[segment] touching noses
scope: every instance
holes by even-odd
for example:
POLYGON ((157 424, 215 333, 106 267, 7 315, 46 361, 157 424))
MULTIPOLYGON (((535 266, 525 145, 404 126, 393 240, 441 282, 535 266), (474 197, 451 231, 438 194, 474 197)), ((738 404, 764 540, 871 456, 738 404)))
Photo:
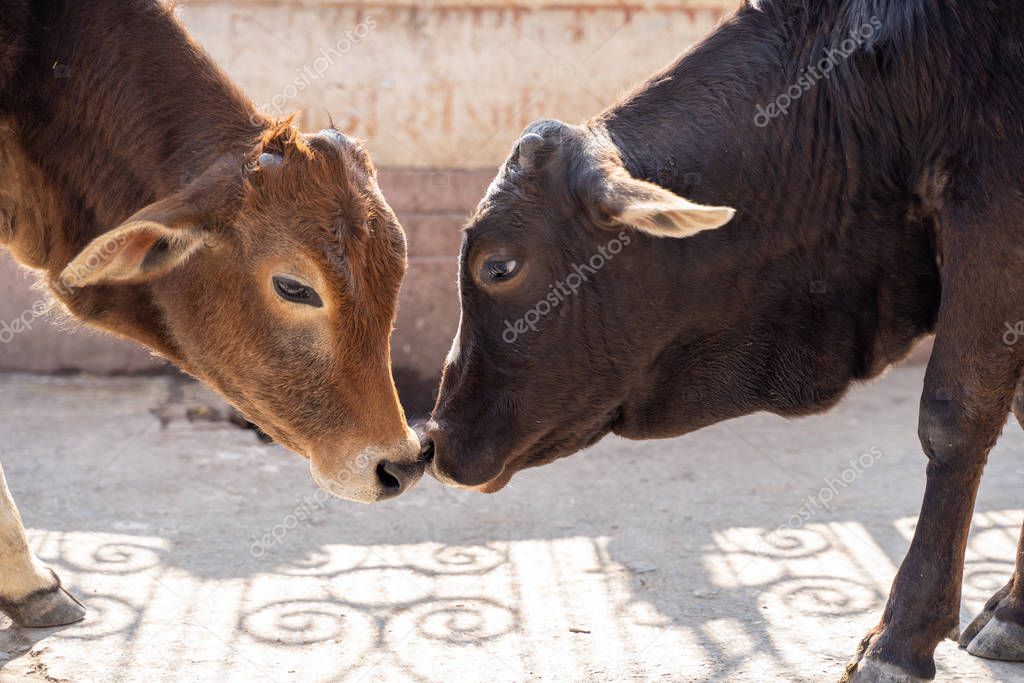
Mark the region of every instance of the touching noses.
POLYGON ((438 442, 441 438, 440 428, 434 420, 430 420, 421 428, 417 430, 420 440, 420 460, 429 474, 443 483, 450 484, 454 483, 447 473, 438 473, 437 468, 437 458, 438 442))
POLYGON ((421 438, 421 445, 420 458, 426 467, 431 467, 433 463, 435 452, 435 444, 433 439, 431 436, 424 434, 421 438))
POLYGON ((483 457, 469 457, 452 447, 448 434, 432 420, 420 434, 420 462, 433 477, 445 485, 463 488, 472 488, 487 483, 499 473, 494 471, 494 464, 490 459, 483 457))

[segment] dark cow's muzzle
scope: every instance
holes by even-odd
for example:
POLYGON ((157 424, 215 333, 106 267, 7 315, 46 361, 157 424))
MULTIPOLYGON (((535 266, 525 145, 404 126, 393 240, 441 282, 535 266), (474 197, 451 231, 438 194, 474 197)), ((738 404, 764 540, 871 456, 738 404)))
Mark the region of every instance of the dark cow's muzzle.
POLYGON ((446 430, 439 427, 435 422, 430 421, 421 434, 421 449, 420 458, 429 473, 442 484, 459 488, 480 489, 490 482, 501 476, 503 468, 500 458, 470 455, 475 450, 461 448, 446 430))

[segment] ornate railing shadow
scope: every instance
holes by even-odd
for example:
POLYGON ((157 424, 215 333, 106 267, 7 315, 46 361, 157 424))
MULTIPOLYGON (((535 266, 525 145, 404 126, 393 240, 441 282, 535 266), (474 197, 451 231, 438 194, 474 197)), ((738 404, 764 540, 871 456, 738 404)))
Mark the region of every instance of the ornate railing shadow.
POLYGON ((415 552, 407 547, 400 548, 398 556, 392 560, 368 548, 352 549, 343 557, 319 547, 304 557, 285 557, 283 562, 269 554, 266 558, 275 572, 287 575, 328 578, 338 577, 348 572, 376 570, 380 569, 405 570, 426 577, 434 577, 453 574, 475 576, 487 574, 508 561, 508 551, 499 547, 494 543, 479 545, 452 545, 437 543, 425 559, 422 552, 422 546, 414 546, 415 552))
POLYGON ((68 541, 65 536, 58 541, 58 553, 54 556, 46 558, 52 566, 66 568, 79 573, 92 573, 125 575, 152 570, 161 566, 166 557, 166 549, 156 544, 146 544, 143 539, 136 541, 119 540, 111 542, 99 537, 100 543, 92 548, 68 541))
MULTIPOLYGON (((760 657, 791 673, 792 680, 813 680, 813 675, 797 673, 796 665, 816 661, 837 663, 835 645, 805 635, 824 632, 825 624, 844 621, 863 622, 865 629, 877 620, 888 594, 888 585, 901 558, 900 550, 888 552, 877 546, 868 551, 868 546, 883 537, 887 548, 906 546, 913 532, 914 518, 905 518, 894 523, 866 524, 855 522, 810 523, 798 529, 731 528, 712 532, 712 543, 701 556, 713 588, 675 597, 650 590, 650 575, 641 571, 629 576, 630 594, 649 601, 666 620, 659 625, 687 629, 709 663, 694 680, 728 680, 750 675, 751 657, 760 657), (760 643, 756 653, 743 649, 740 643, 760 643), (801 662, 793 655, 793 643, 799 644, 801 662), (835 567, 836 574, 821 574, 822 567, 835 567)), ((1020 527, 1019 514, 983 511, 976 514, 964 573, 961 622, 966 624, 979 606, 1007 582, 1013 571, 1012 558, 1020 527)), ((650 556, 638 562, 643 567, 660 565, 666 558, 650 556)), ((612 538, 608 554, 614 561, 620 541, 612 538)), ((979 660, 976 666, 986 668, 1001 665, 979 660)), ((636 562, 632 551, 624 563, 636 562)))
POLYGON ((428 597, 416 600, 383 604, 373 607, 341 600, 286 600, 266 603, 238 617, 238 630, 263 646, 279 650, 301 651, 304 658, 318 652, 317 646, 327 646, 333 658, 329 680, 342 680, 363 667, 375 668, 372 662, 382 662, 382 668, 424 683, 431 683, 437 679, 423 673, 424 663, 406 658, 402 645, 415 637, 433 642, 447 658, 457 656, 460 649, 469 648, 477 650, 520 629, 520 617, 518 611, 493 599, 477 597, 428 597))
MULTIPOLYGON (((904 539, 913 529, 902 521, 885 527, 845 522, 814 523, 784 532, 747 527, 712 530, 697 554, 675 565, 676 547, 629 538, 629 533, 477 544, 420 543, 415 545, 323 546, 300 557, 293 552, 269 553, 260 560, 265 571, 253 578, 233 579, 231 590, 212 599, 231 612, 233 627, 221 635, 230 661, 238 650, 295 669, 311 658, 323 663, 307 680, 361 680, 365 673, 431 683, 446 680, 423 661, 433 652, 467 671, 516 649, 538 622, 524 623, 522 610, 544 613, 544 629, 563 622, 582 626, 576 638, 589 638, 593 627, 584 619, 606 620, 622 631, 613 637, 625 663, 642 668, 657 649, 633 632, 634 625, 667 643, 683 633, 708 662, 698 675, 682 671, 680 680, 722 680, 749 675, 752 657, 762 658, 768 670, 795 671, 793 680, 802 680, 798 666, 835 659, 837 649, 825 639, 802 641, 796 655, 788 634, 815 634, 827 623, 873 619, 884 600, 891 569, 860 545, 891 529, 904 539), (706 585, 690 592, 667 591, 658 584, 679 574, 699 576, 706 585), (273 583, 287 589, 288 597, 268 600, 273 583), (644 603, 654 610, 639 620, 631 612, 644 603), (550 563, 540 572, 531 564, 533 559, 550 563), (761 644, 755 653, 742 646, 748 642, 761 644)), ((202 588, 206 581, 164 565, 168 549, 165 539, 84 534, 73 539, 52 535, 40 553, 46 560, 75 574, 77 583, 113 586, 115 591, 83 596, 90 609, 90 621, 59 633, 60 640, 83 643, 117 638, 141 648, 151 636, 137 634, 155 595, 172 581, 189 581, 190 604, 200 616, 213 591, 202 588), (130 578, 134 587, 145 581, 153 593, 130 597, 115 589, 130 578)), ((1006 548, 1017 536, 1014 517, 981 513, 964 579, 964 599, 982 601, 1005 581, 1012 568, 1006 548)), ((504 666, 519 667, 533 655, 519 654, 504 666)), ((30 643, 10 648, 16 657, 32 647, 30 643)), ((576 666, 588 666, 584 655, 574 651, 576 666)), ((511 681, 518 675, 500 668, 511 681)))

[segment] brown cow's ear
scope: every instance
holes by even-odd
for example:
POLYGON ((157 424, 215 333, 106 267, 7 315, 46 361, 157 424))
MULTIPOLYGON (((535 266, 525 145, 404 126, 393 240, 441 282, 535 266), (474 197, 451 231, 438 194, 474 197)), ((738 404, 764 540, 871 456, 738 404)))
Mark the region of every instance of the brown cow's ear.
POLYGON ((606 215, 618 224, 627 225, 657 237, 687 237, 702 231, 722 227, 735 216, 735 209, 723 206, 708 206, 695 203, 652 183, 634 178, 623 169, 614 169, 606 178, 600 203, 606 215))
POLYGON ((98 237, 67 265, 61 275, 60 282, 70 288, 99 284, 123 282, 142 282, 154 279, 182 264, 204 244, 207 234, 196 226, 199 217, 195 215, 190 206, 176 196, 155 203, 138 212, 120 226, 98 237))
POLYGON ((159 277, 181 265, 207 243, 210 233, 201 226, 227 222, 238 211, 245 196, 245 177, 242 171, 244 158, 236 155, 225 155, 180 191, 139 210, 118 227, 98 237, 67 265, 61 275, 60 283, 70 288, 107 283, 148 281, 159 277))

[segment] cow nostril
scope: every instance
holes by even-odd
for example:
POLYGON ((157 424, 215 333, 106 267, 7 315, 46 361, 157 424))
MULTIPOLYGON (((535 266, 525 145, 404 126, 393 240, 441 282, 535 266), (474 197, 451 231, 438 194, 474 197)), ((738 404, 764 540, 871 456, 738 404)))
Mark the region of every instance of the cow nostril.
POLYGON ((386 491, 391 492, 400 491, 402 487, 402 480, 401 471, 389 462, 385 460, 377 464, 376 473, 379 481, 386 491))
POLYGON ((427 465, 431 464, 435 455, 435 445, 433 439, 426 437, 421 446, 420 461, 427 465))

